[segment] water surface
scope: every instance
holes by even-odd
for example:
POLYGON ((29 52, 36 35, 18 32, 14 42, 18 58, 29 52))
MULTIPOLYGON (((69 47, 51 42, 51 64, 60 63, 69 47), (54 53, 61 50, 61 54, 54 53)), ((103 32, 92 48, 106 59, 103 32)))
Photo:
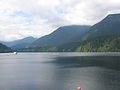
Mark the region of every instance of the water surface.
POLYGON ((82 90, 120 90, 120 58, 119 53, 69 53, 19 53, 18 55, 10 54, 0 54, 0 90, 78 90, 76 89, 79 84, 82 88, 82 90))

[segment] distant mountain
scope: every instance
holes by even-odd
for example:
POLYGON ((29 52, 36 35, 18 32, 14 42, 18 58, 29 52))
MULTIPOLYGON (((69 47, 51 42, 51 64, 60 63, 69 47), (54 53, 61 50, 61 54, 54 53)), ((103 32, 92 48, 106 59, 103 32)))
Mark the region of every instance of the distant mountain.
POLYGON ((85 33, 84 38, 85 39, 93 38, 103 36, 109 35, 113 35, 120 34, 120 14, 111 14, 109 15, 103 19, 103 20, 96 24, 91 27, 90 27, 89 31, 85 33))
POLYGON ((36 48, 33 50, 38 51, 72 51, 89 52, 103 52, 107 51, 106 52, 110 51, 114 52, 117 51, 115 52, 120 52, 120 14, 111 14, 109 15, 101 21, 98 23, 92 26, 84 33, 80 36, 80 35, 75 37, 74 39, 71 39, 72 41, 81 39, 83 41, 79 42, 81 41, 77 42, 69 42, 65 44, 65 43, 61 45, 59 44, 58 46, 54 46, 41 48, 36 48))
POLYGON ((74 38, 78 36, 80 37, 81 36, 86 32, 87 32, 90 26, 86 26, 76 25, 72 25, 68 26, 64 26, 59 28, 50 34, 42 37, 38 39, 32 43, 31 47, 40 47, 51 46, 55 46, 67 43, 76 42, 77 38, 76 41, 74 38))
POLYGON ((9 48, 1 43, 0 44, 0 53, 5 53, 12 52, 12 50, 13 49, 9 48))
POLYGON ((31 43, 37 39, 32 37, 31 37, 27 37, 22 39, 9 42, 1 42, 4 44, 9 47, 14 48, 25 48, 26 47, 31 43))
POLYGON ((67 52, 71 51, 88 52, 120 52, 120 14, 110 14, 101 21, 98 23, 90 27, 90 26, 72 25, 68 26, 64 26, 59 28, 50 34, 42 37, 34 41, 30 44, 26 46, 29 46, 26 48, 23 43, 19 44, 19 46, 25 47, 21 49, 18 49, 18 51, 23 51, 42 52, 47 51, 52 52, 56 51, 63 52, 61 51, 67 52))

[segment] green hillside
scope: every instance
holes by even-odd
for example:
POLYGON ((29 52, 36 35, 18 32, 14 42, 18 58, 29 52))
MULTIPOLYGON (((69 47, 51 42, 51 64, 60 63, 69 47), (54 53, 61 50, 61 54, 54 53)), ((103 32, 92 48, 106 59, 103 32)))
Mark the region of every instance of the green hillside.
POLYGON ((117 36, 106 36, 104 37, 99 37, 94 39, 88 40, 85 41, 80 44, 75 50, 75 51, 84 52, 120 52, 120 36, 116 37, 117 36))

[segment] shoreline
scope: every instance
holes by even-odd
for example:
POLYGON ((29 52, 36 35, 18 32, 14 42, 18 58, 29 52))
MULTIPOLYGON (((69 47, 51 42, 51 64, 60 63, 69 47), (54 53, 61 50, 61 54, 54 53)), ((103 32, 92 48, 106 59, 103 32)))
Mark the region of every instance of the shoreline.
MULTIPOLYGON (((18 52, 18 56, 20 54, 53 54, 58 55, 59 54, 61 56, 67 56, 71 57, 76 56, 120 56, 120 52, 18 52)), ((0 53, 0 55, 5 54, 9 54, 13 55, 15 53, 0 53)))

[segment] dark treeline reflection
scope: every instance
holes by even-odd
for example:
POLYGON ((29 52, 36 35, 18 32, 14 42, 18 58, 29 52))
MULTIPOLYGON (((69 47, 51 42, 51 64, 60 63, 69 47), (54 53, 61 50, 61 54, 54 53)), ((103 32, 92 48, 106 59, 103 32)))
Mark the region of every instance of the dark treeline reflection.
POLYGON ((86 57, 82 56, 76 56, 78 57, 74 56, 76 57, 56 57, 54 61, 50 61, 49 63, 53 63, 58 65, 59 66, 63 68, 69 68, 76 67, 74 68, 79 67, 86 67, 95 66, 107 68, 118 70, 120 70, 120 56, 84 56, 86 57))

